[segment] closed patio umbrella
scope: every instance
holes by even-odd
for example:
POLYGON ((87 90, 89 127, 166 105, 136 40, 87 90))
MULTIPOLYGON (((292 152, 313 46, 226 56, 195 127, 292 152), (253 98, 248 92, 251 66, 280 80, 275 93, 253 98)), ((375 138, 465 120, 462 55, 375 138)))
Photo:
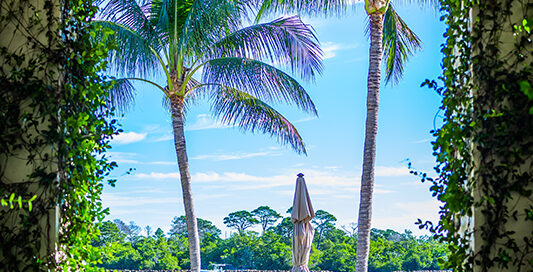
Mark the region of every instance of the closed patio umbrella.
POLYGON ((305 181, 303 177, 304 175, 300 173, 297 178, 291 220, 293 223, 293 242, 292 246, 293 252, 293 267, 290 272, 309 272, 308 264, 311 247, 314 234, 314 230, 310 222, 310 221, 315 215, 309 196, 305 181))

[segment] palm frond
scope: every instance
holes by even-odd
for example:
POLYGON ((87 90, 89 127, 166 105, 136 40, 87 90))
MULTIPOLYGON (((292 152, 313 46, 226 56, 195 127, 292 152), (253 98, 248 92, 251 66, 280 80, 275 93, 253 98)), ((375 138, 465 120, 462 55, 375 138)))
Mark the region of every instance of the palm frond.
POLYGON ((112 85, 108 91, 108 99, 106 103, 108 107, 114 107, 118 112, 123 113, 130 109, 131 105, 132 107, 134 103, 135 90, 129 79, 123 78, 117 79, 114 78, 106 83, 112 85))
POLYGON ((351 0, 253 0, 259 5, 256 17, 256 22, 266 15, 275 13, 286 12, 296 12, 304 14, 313 15, 334 16, 338 16, 344 14, 349 6, 355 1, 351 0))
POLYGON ((274 67, 263 62, 251 59, 234 57, 214 59, 207 61, 203 69, 202 82, 208 84, 220 84, 244 91, 264 101, 277 103, 284 102, 290 104, 294 104, 306 112, 317 114, 315 106, 308 94, 298 82, 286 73, 274 67))
POLYGON ((249 94, 228 86, 218 85, 211 97, 213 114, 222 122, 233 126, 237 126, 244 130, 254 132, 258 131, 276 138, 282 144, 289 144, 296 152, 306 154, 306 150, 303 141, 296 128, 282 115, 264 102, 249 94))
POLYGON ((153 26, 147 16, 146 11, 143 7, 148 4, 143 2, 139 3, 134 0, 109 0, 102 10, 101 14, 98 17, 104 20, 125 26, 127 28, 132 30, 140 36, 153 48, 158 52, 161 50, 163 45, 159 39, 162 34, 163 33, 153 26))
POLYGON ((440 9, 441 5, 440 4, 440 0, 392 0, 391 2, 393 1, 395 5, 415 5, 421 8, 427 8, 431 9, 437 13, 440 9))
POLYGON ((226 35, 238 29, 242 24, 242 18, 244 10, 237 5, 242 1, 226 0, 195 0, 190 7, 180 38, 184 51, 195 56, 199 56, 208 51, 209 47, 226 35))
MULTIPOLYGON (((144 9, 146 9, 151 24, 159 30, 163 34, 161 38, 165 45, 177 42, 181 36, 183 32, 185 24, 191 10, 194 0, 183 0, 179 1, 173 0, 152 0, 145 5, 144 9)), ((171 46, 177 47, 177 44, 172 44, 171 46)))
POLYGON ((142 11, 146 16, 150 24, 159 34, 159 39, 163 45, 167 46, 169 42, 169 30, 170 23, 169 14, 170 4, 168 0, 151 0, 153 1, 148 1, 141 6, 142 11))
POLYGON ((414 54, 415 51, 421 49, 421 41, 417 35, 411 30, 395 11, 392 5, 389 5, 384 17, 383 24, 383 44, 386 67, 386 75, 385 82, 388 83, 392 82, 396 83, 402 78, 405 63, 409 57, 414 54))
POLYGON ((293 72, 298 71, 300 76, 305 80, 314 79, 316 73, 322 73, 322 52, 318 44, 318 41, 311 27, 303 23, 297 15, 291 17, 278 19, 271 22, 254 25, 238 30, 223 38, 212 46, 206 55, 204 55, 205 59, 224 57, 234 57, 251 58, 259 60, 268 60, 275 63, 289 66, 293 72))
POLYGON ((161 65, 162 60, 157 52, 148 41, 132 29, 124 25, 106 21, 94 21, 93 23, 112 30, 114 33, 112 37, 116 44, 115 50, 109 52, 108 57, 113 69, 117 71, 118 73, 126 75, 129 77, 141 76, 141 77, 153 75, 157 68, 161 65))
POLYGON ((202 88, 199 88, 200 84, 200 83, 197 79, 191 78, 187 83, 186 90, 186 94, 184 102, 184 112, 187 113, 191 106, 196 105, 201 99, 206 97, 206 94, 204 93, 202 88))

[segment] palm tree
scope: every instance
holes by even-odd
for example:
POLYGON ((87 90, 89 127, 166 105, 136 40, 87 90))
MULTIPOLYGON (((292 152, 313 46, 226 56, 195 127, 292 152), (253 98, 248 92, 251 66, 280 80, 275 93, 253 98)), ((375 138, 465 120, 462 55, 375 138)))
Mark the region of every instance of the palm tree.
MULTIPOLYGON (((356 272, 366 272, 368 268, 368 261, 370 240, 372 201, 374 182, 374 172, 376 153, 377 122, 378 118, 379 94, 381 79, 381 63, 383 55, 386 60, 386 82, 397 83, 403 74, 403 66, 408 57, 421 47, 421 40, 409 28, 396 12, 389 0, 365 0, 365 9, 369 19, 370 50, 369 55, 369 67, 367 81, 367 116, 365 128, 365 136, 359 210, 358 227, 357 261, 356 272)), ((259 21, 259 17, 264 13, 280 11, 296 11, 314 15, 322 13, 326 15, 341 15, 353 1, 347 0, 258 0, 262 4, 255 21, 259 21)))
POLYGON ((162 92, 170 109, 187 225, 190 255, 191 271, 200 271, 200 250, 197 221, 194 209, 184 130, 186 108, 203 97, 210 100, 212 112, 221 121, 253 132, 258 131, 275 136, 280 143, 289 145, 298 153, 306 153, 304 144, 296 128, 283 116, 267 103, 290 103, 308 113, 317 114, 314 104, 302 86, 288 74, 268 63, 285 65, 305 80, 311 80, 322 70, 321 51, 313 31, 297 17, 281 18, 270 22, 241 27, 251 8, 248 1, 224 0, 155 0, 139 3, 135 0, 108 0, 96 25, 112 30, 116 46, 110 57, 110 62, 116 73, 125 77, 114 81, 110 96, 110 104, 123 107, 133 99, 132 80, 142 81, 152 85, 162 92), (165 82, 159 83, 149 80, 157 73, 164 74, 165 82), (201 78, 194 78, 201 71, 201 78))

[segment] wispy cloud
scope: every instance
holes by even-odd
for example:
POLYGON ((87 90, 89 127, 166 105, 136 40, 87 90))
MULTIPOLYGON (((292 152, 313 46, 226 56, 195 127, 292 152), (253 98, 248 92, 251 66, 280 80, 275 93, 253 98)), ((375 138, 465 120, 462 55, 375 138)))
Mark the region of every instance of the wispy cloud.
POLYGON ((406 167, 394 167, 380 166, 376 166, 375 169, 375 176, 406 176, 410 175, 409 171, 411 171, 406 167))
POLYGON ((230 194, 202 194, 197 197, 196 198, 197 201, 210 200, 216 198, 220 198, 229 197, 232 195, 230 194))
POLYGON ((325 59, 330 59, 336 56, 339 51, 344 50, 352 49, 361 46, 361 45, 356 43, 354 44, 349 44, 337 43, 329 41, 322 43, 322 49, 324 54, 323 57, 325 59))
POLYGON ((141 163, 141 162, 137 160, 138 155, 137 153, 125 152, 106 152, 106 154, 112 162, 113 161, 114 161, 120 164, 120 163, 137 164, 141 163))
POLYGON ((178 172, 164 173, 154 172, 152 172, 148 174, 144 173, 135 174, 135 178, 136 177, 140 179, 175 179, 180 177, 178 172))
POLYGON ((119 193, 102 193, 102 201, 107 205, 113 207, 127 207, 144 206, 150 204, 168 204, 179 203, 179 198, 175 197, 150 197, 138 196, 126 195, 119 193))
POLYGON ((291 122, 294 123, 299 123, 306 122, 318 119, 316 116, 310 116, 312 117, 307 117, 291 122))
MULTIPOLYGON (((309 190, 318 195, 334 194, 335 195, 350 195, 351 198, 359 191, 360 183, 360 173, 345 173, 336 168, 333 172, 331 167, 325 167, 321 169, 307 169, 289 170, 277 174, 261 176, 262 175, 253 175, 243 172, 196 172, 191 175, 191 181, 205 188, 216 189, 223 189, 227 191, 258 190, 262 189, 275 188, 277 193, 286 194, 292 190, 296 180, 296 173, 301 172, 305 173, 307 185, 309 184, 309 190)), ((376 176, 398 176, 409 175, 407 168, 401 167, 392 167, 378 166, 376 169, 376 176)), ((154 180, 171 179, 179 179, 179 173, 175 172, 162 173, 156 172, 142 173, 134 175, 140 179, 150 179, 154 180)), ((385 194, 395 192, 385 188, 380 188, 377 184, 375 191, 376 194, 385 194)))
MULTIPOLYGON (((193 182, 199 182, 206 183, 207 186, 216 186, 220 185, 220 182, 224 182, 224 188, 227 190, 252 190, 288 186, 293 187, 296 179, 295 171, 291 171, 289 173, 267 176, 258 176, 240 172, 229 172, 219 173, 215 172, 195 173, 192 177, 193 182)), ((339 188, 350 187, 356 187, 358 178, 354 176, 344 175, 337 175, 331 174, 327 171, 323 171, 307 169, 303 171, 310 177, 305 180, 309 184, 313 184, 315 189, 323 189, 335 187, 339 188)))
POLYGON ((175 165, 176 163, 177 162, 169 161, 145 161, 140 158, 138 153, 126 152, 107 152, 106 154, 109 158, 111 161, 115 161, 120 164, 120 163, 129 164, 139 164, 160 165, 175 165))
POLYGON ((171 161, 156 161, 152 162, 149 162, 149 164, 158 165, 173 165, 177 164, 177 162, 171 161))
POLYGON ((169 123, 168 126, 162 126, 159 124, 151 124, 144 126, 144 127, 142 131, 149 134, 149 136, 147 140, 150 142, 158 142, 171 140, 174 138, 172 133, 172 129, 169 123))
MULTIPOLYGON (((296 179, 295 173, 299 171, 304 173, 311 178, 306 178, 307 183, 312 184, 332 186, 342 186, 359 184, 360 174, 332 173, 332 170, 338 170, 338 167, 332 166, 325 166, 324 170, 308 169, 291 170, 290 173, 267 176, 260 176, 252 175, 242 172, 225 172, 221 173, 213 172, 195 172, 191 177, 194 182, 217 182, 219 181, 236 183, 241 182, 247 182, 266 183, 264 184, 256 184, 251 187, 245 187, 246 189, 275 187, 284 185, 293 184, 296 179)), ((376 166, 375 175, 380 177, 393 176, 403 176, 410 175, 408 167, 396 167, 376 166)), ((150 173, 141 173, 134 175, 138 178, 147 179, 160 179, 179 178, 179 172, 173 172, 164 173, 158 172, 152 172, 150 173)), ((171 162, 162 162, 170 164, 171 162)))
POLYGON ((150 140, 152 142, 159 142, 173 140, 174 138, 175 137, 171 134, 165 134, 161 136, 159 136, 150 140))
POLYGON ((414 144, 427 143, 431 141, 431 139, 429 138, 424 139, 415 141, 412 141, 409 143, 414 144))
POLYGON ((148 133, 125 132, 123 132, 118 135, 114 136, 113 140, 113 144, 128 144, 141 141, 145 139, 148 133))
POLYGON ((206 114, 199 114, 195 123, 186 126, 185 130, 190 131, 201 130, 210 129, 225 128, 232 127, 221 123, 214 119, 212 115, 206 114))
POLYGON ((216 181, 235 182, 263 182, 268 181, 272 179, 272 177, 264 177, 249 175, 245 173, 227 172, 220 174, 215 172, 211 172, 203 173, 200 172, 193 175, 192 178, 194 181, 201 182, 212 182, 216 181))
POLYGON ((245 159, 254 157, 267 156, 277 156, 281 155, 281 152, 278 152, 267 151, 263 152, 243 153, 223 154, 219 154, 199 155, 191 158, 191 159, 200 160, 208 160, 221 161, 232 160, 245 159))

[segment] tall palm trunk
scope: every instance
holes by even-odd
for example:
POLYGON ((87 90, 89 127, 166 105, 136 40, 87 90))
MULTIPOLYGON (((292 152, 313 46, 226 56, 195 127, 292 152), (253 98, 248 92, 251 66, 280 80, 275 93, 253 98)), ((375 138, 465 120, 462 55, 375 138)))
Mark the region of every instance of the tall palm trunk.
POLYGON ((191 272, 199 272, 201 267, 200 248, 197 221, 194 208, 192 190, 191 186, 189 169, 188 158, 186 151, 186 146, 184 130, 184 114, 183 110, 184 106, 184 98, 174 95, 170 99, 171 103, 172 119, 175 146, 177 157, 180 175, 186 219, 188 238, 191 272))
POLYGON ((371 220, 372 210, 372 199, 374 183, 374 171, 376 152, 376 144, 380 83, 381 73, 380 73, 382 54, 383 14, 375 13, 369 14, 370 20, 370 36, 371 40, 370 49, 367 98, 367 113, 364 150, 363 167, 361 182, 360 201, 358 224, 358 231, 357 254, 356 272, 366 272, 368 269, 368 261, 370 241, 371 220))

